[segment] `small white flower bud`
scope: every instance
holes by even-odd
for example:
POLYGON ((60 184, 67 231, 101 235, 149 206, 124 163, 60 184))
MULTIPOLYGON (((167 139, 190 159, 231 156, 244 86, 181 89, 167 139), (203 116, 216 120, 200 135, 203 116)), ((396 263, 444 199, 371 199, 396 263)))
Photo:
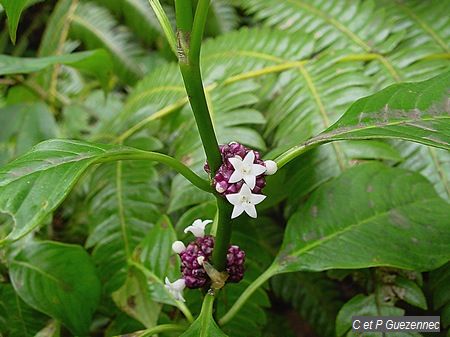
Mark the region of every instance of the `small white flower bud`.
POLYGON ((175 241, 172 245, 172 249, 175 253, 179 254, 185 251, 186 249, 186 247, 183 242, 179 241, 175 241))
POLYGON ((276 162, 275 162, 271 160, 266 160, 268 161, 264 161, 265 167, 266 165, 266 170, 265 174, 268 175, 272 175, 276 173, 278 169, 276 162))
POLYGON ((198 261, 199 265, 203 265, 203 263, 205 259, 205 257, 203 256, 198 256, 197 259, 197 263, 198 261))
POLYGON ((215 187, 215 188, 218 193, 222 193, 225 192, 226 189, 222 187, 218 182, 215 187))

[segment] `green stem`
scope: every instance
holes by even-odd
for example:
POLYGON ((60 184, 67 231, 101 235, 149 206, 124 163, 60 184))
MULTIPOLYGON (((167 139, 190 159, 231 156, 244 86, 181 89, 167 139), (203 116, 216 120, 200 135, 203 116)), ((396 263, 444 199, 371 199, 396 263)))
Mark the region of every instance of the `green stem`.
POLYGON ((221 164, 221 157, 217 141, 206 100, 199 67, 187 64, 180 63, 180 67, 184 81, 196 122, 197 126, 207 158, 208 163, 212 173, 217 171, 221 164))
POLYGON ((197 175, 185 165, 177 160, 169 156, 160 153, 137 150, 130 150, 126 149, 119 150, 113 153, 109 152, 106 157, 98 159, 97 163, 109 162, 113 161, 122 160, 149 160, 158 162, 166 165, 172 168, 182 175, 187 179, 194 185, 199 188, 207 192, 211 192, 211 187, 209 182, 197 175))
POLYGON ((212 260, 214 267, 219 271, 225 270, 226 264, 226 258, 228 247, 231 237, 232 227, 232 223, 230 220, 230 215, 232 210, 232 206, 226 200, 219 196, 217 199, 217 203, 218 213, 217 221, 215 246, 213 251, 212 260))
POLYGON ((210 0, 199 0, 197 6, 194 20, 192 30, 191 40, 190 47, 190 53, 189 57, 194 64, 199 64, 201 44, 207 19, 210 4, 210 0))
POLYGON ((150 337, 156 334, 162 333, 165 332, 182 332, 186 330, 186 327, 182 325, 172 324, 162 324, 164 325, 159 325, 149 329, 137 334, 137 337, 150 337))
POLYGON ((172 27, 166 13, 165 12, 159 1, 160 0, 149 0, 149 2, 157 18, 173 52, 177 55, 176 40, 172 27))
POLYGON ((192 4, 191 0, 176 0, 175 3, 176 18, 177 26, 177 30, 180 31, 188 33, 191 31, 193 22, 192 4))
MULTIPOLYGON (((136 262, 131 259, 128 259, 128 265, 136 268, 142 272, 149 281, 157 282, 158 283, 163 284, 162 280, 152 272, 144 266, 141 264, 136 262)), ((178 309, 184 314, 187 320, 191 323, 194 321, 192 314, 189 309, 183 302, 179 301, 175 301, 175 304, 178 309)), ((167 291, 164 287, 163 289, 167 292, 167 291)))
POLYGON ((240 296, 230 309, 219 321, 219 325, 224 325, 228 323, 237 313, 256 290, 269 279, 277 273, 278 264, 273 263, 269 268, 254 281, 250 284, 240 296))
MULTIPOLYGON (((179 64, 183 79, 199 132, 212 176, 219 168, 222 163, 222 161, 217 140, 208 107, 202 80, 200 66, 200 52, 202 39, 210 2, 209 0, 199 0, 197 6, 193 23, 191 35, 186 29, 190 23, 189 19, 183 18, 183 12, 177 14, 179 64)), ((217 225, 215 247, 213 254, 213 264, 216 269, 220 271, 224 271, 226 264, 226 256, 231 234, 231 224, 230 220, 231 206, 220 196, 216 195, 217 199, 218 216, 217 225)), ((176 0, 178 11, 182 6, 187 6, 190 1, 182 0, 176 0)))

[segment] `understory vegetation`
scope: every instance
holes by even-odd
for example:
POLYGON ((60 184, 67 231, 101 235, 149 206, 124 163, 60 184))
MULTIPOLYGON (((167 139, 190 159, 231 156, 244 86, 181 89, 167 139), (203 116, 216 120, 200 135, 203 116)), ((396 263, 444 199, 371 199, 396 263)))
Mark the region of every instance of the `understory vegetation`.
MULTIPOLYGON (((191 0, 0 0, 0 239, 0 337, 119 336, 341 337, 359 335, 351 330, 351 316, 441 316, 441 332, 431 336, 450 336, 450 1, 444 0, 191 0), (198 261, 207 285, 185 288, 182 298, 170 281, 187 279, 184 251, 191 241, 213 237, 216 251, 198 261), (243 280, 231 273, 229 244, 245 252, 243 280), (196 219, 211 220, 198 234, 193 228, 196 219), (251 156, 250 168, 262 170, 249 179, 244 165, 251 156), (247 187, 250 209, 238 203, 247 187), (216 146, 236 142, 235 150, 216 146), (229 175, 243 167, 236 182, 229 175), (184 241, 178 253, 173 242, 184 241)), ((428 336, 424 333, 398 332, 387 336, 428 336)))

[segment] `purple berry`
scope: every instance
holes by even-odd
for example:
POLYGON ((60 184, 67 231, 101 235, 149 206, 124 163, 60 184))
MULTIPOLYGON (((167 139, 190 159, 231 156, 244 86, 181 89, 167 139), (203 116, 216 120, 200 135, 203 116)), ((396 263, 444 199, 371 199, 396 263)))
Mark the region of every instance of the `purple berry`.
POLYGON ((236 283, 243 279, 244 273, 245 252, 235 245, 231 245, 228 249, 227 258, 227 265, 226 270, 229 275, 227 282, 236 283))
POLYGON ((198 257, 203 257, 205 261, 209 261, 214 245, 214 237, 209 235, 202 237, 198 237, 195 241, 190 243, 183 252, 179 254, 181 261, 181 271, 187 287, 190 288, 200 288, 204 286, 209 282, 209 278, 202 265, 198 262, 198 257))

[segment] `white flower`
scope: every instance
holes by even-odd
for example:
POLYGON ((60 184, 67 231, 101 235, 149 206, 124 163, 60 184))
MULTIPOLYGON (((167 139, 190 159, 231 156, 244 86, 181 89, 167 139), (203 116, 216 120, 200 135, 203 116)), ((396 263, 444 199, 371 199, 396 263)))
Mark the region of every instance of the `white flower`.
POLYGON ((175 253, 179 254, 186 250, 186 247, 183 242, 179 241, 175 241, 172 245, 172 249, 175 253))
POLYGON ((242 179, 248 185, 250 189, 254 189, 256 182, 256 176, 263 174, 266 170, 265 166, 257 164, 254 164, 255 155, 253 151, 249 151, 243 160, 240 156, 236 156, 228 159, 232 165, 235 170, 229 179, 229 183, 234 183, 238 182, 242 179))
POLYGON ((213 222, 212 220, 206 220, 202 221, 201 219, 197 219, 193 222, 194 223, 186 228, 185 227, 184 233, 191 232, 197 237, 203 237, 205 234, 205 227, 209 224, 213 222))
POLYGON ((260 194, 252 194, 250 188, 244 183, 240 191, 235 194, 230 194, 226 195, 227 200, 234 206, 233 211, 231 217, 232 219, 237 217, 245 211, 251 218, 256 218, 257 216, 255 205, 263 201, 267 197, 260 194))
POLYGON ((172 294, 175 299, 176 300, 180 301, 185 302, 185 299, 183 297, 182 293, 186 285, 185 284, 185 280, 183 279, 179 279, 171 283, 167 277, 165 279, 165 286, 168 291, 172 294))
POLYGON ((278 169, 277 164, 277 163, 271 160, 266 160, 268 161, 264 161, 264 163, 266 167, 266 175, 272 175, 276 173, 278 169))

